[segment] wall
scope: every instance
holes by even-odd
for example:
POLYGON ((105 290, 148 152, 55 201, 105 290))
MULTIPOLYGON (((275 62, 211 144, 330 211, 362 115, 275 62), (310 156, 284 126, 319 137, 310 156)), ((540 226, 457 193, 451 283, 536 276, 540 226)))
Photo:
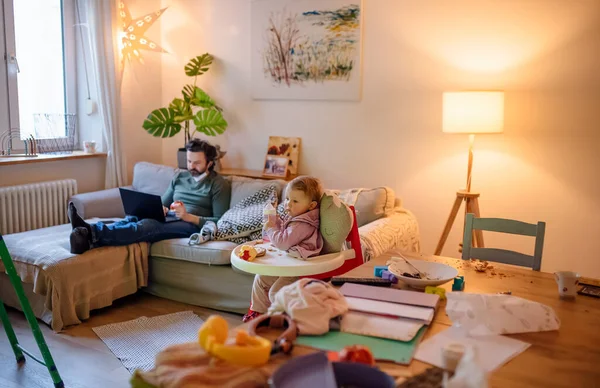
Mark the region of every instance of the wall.
POLYGON ((0 166, 1 177, 0 182, 0 187, 65 179, 76 179, 79 193, 101 190, 104 189, 105 167, 105 157, 93 158, 36 163, 13 165, 4 165, 0 166))
MULTIPOLYGON (((250 0, 215 0, 199 2, 164 0, 169 9, 162 17, 162 44, 173 54, 162 56, 162 103, 167 104, 187 81, 182 68, 190 58, 208 51, 217 58, 212 68, 199 82, 223 108, 230 125, 226 135, 215 139, 228 153, 223 165, 259 169, 262 165, 268 135, 297 136, 302 138, 300 172, 320 176, 329 188, 384 185, 393 187, 420 222, 423 252, 432 254, 457 191, 465 185, 467 136, 441 133, 442 91, 464 89, 501 89, 505 91, 505 132, 500 135, 481 135, 476 138, 473 189, 482 193, 480 204, 482 215, 548 222, 542 270, 572 269, 599 278, 600 188, 596 174, 600 164, 598 123, 600 118, 600 1, 537 0, 494 2, 468 1, 364 0, 363 92, 361 102, 256 101, 250 95, 250 0)), ((485 234, 487 245, 533 252, 533 242, 524 238, 485 234)), ((458 257, 458 244, 461 239, 461 217, 454 227, 442 254, 458 257)), ((183 142, 181 137, 163 141, 163 163, 175 164, 175 149, 183 142)))

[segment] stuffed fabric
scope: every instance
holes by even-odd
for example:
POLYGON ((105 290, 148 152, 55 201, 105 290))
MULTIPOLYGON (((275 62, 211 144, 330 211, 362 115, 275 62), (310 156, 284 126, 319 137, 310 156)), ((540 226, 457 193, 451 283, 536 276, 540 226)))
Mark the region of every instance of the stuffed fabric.
POLYGON ((333 253, 341 251, 343 245, 353 226, 353 217, 351 209, 344 203, 340 199, 336 194, 330 192, 326 192, 321 199, 320 208, 320 231, 323 238, 324 245, 321 254, 333 253))
POLYGON ((217 227, 216 240, 228 240, 238 242, 234 239, 245 238, 262 231, 263 215, 263 209, 269 203, 273 203, 277 201, 277 190, 276 185, 269 185, 241 201, 225 213, 217 223, 217 227))
POLYGON ((263 387, 267 385, 269 375, 265 368, 258 368, 232 365, 226 362, 215 359, 206 353, 196 341, 169 346, 157 354, 154 368, 148 372, 136 370, 131 380, 131 387, 136 388, 183 388, 206 387, 232 388, 247 387, 263 387))
POLYGON ((304 278, 282 288, 276 293, 270 306, 268 312, 271 315, 285 312, 296 322, 300 334, 307 335, 322 335, 329 331, 330 320, 347 312, 348 306, 344 296, 338 290, 328 283, 314 279, 304 278))

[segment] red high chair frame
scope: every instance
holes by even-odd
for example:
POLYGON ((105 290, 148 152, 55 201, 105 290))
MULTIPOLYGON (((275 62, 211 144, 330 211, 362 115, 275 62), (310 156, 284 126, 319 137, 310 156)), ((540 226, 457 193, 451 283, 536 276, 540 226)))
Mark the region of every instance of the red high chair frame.
POLYGON ((354 258, 348 259, 345 261, 343 265, 336 269, 325 273, 315 275, 305 276, 302 278, 310 278, 324 280, 328 281, 332 276, 340 276, 361 265, 364 263, 362 249, 356 216, 356 214, 354 206, 350 206, 353 218, 353 225, 349 234, 345 241, 351 245, 348 249, 354 250, 354 258))

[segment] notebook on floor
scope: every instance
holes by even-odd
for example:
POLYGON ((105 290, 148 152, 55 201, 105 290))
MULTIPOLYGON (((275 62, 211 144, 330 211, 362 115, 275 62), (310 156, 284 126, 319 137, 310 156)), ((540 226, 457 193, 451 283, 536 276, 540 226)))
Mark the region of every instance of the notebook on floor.
POLYGON ((333 331, 321 336, 299 336, 296 341, 297 344, 323 350, 340 351, 346 346, 355 345, 363 345, 369 348, 376 360, 385 360, 407 365, 411 362, 417 346, 426 330, 426 327, 422 327, 411 341, 404 342, 343 332, 333 331))
POLYGON ((349 283, 345 283, 340 289, 340 291, 344 296, 372 300, 382 301, 400 304, 432 308, 436 308, 439 301, 439 295, 435 294, 427 294, 423 292, 411 291, 389 288, 377 287, 365 285, 349 283))
POLYGON ((350 311, 343 315, 340 324, 340 329, 342 332, 367 336, 389 339, 406 342, 411 341, 425 324, 415 320, 395 317, 384 317, 365 313, 350 311))

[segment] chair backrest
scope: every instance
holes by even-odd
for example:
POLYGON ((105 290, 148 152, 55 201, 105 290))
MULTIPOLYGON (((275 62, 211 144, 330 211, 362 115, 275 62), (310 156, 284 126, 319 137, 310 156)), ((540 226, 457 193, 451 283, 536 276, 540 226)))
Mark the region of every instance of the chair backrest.
POLYGON ((354 206, 350 206, 353 217, 353 225, 347 238, 346 241, 349 245, 349 249, 354 251, 353 255, 354 257, 346 260, 342 266, 329 272, 316 275, 306 276, 305 277, 316 279, 328 279, 334 276, 340 276, 361 265, 365 262, 363 260, 362 247, 360 241, 360 234, 359 236, 356 214, 354 206))
POLYGON ((495 218, 476 218, 474 214, 468 213, 466 217, 463 241, 463 245, 462 258, 466 260, 470 258, 521 266, 528 267, 540 272, 545 232, 545 222, 538 222, 536 225, 514 220, 495 218), (472 247, 472 242, 473 230, 490 231, 535 237, 535 248, 533 256, 509 250, 494 248, 480 248, 472 247))

